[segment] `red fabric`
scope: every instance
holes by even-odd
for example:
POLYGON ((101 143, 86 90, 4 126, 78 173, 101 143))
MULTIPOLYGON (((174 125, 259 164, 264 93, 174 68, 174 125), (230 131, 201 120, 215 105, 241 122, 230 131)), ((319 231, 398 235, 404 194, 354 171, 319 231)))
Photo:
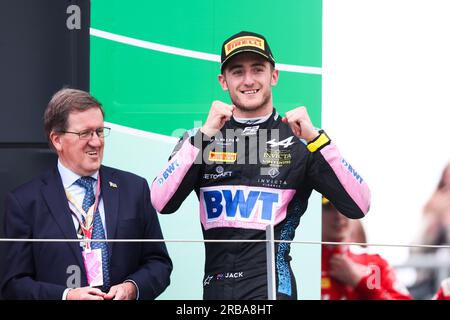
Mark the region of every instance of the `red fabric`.
POLYGON ((337 300, 341 299, 354 300, 411 300, 412 298, 406 289, 397 279, 394 271, 383 258, 376 254, 363 253, 359 254, 351 252, 347 247, 332 247, 322 246, 322 300, 337 300), (330 277, 329 272, 329 260, 333 254, 345 254, 354 262, 367 267, 366 274, 360 281, 355 288, 345 285, 337 280, 330 277))
POLYGON ((438 291, 433 298, 433 300, 450 300, 450 278, 447 278, 442 282, 440 287, 438 291))

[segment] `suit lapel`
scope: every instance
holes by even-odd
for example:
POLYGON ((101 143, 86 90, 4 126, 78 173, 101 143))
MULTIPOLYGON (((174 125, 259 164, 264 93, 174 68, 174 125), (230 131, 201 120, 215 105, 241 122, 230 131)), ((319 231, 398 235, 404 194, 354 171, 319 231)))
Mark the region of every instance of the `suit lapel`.
MULTIPOLYGON (((44 185, 42 189, 42 194, 50 210, 50 212, 66 239, 76 239, 77 237, 75 227, 71 216, 69 207, 60 176, 56 168, 44 179, 44 185)), ((67 244, 71 249, 73 253, 76 257, 80 266, 81 266, 84 272, 84 264, 80 248, 79 243, 75 242, 68 242, 67 244)))
MULTIPOLYGON (((119 189, 120 185, 117 177, 115 174, 114 169, 108 168, 102 166, 100 170, 101 188, 102 197, 104 205, 106 225, 107 235, 108 239, 114 239, 116 236, 118 216, 119 202, 119 189)), ((110 256, 112 255, 113 243, 108 242, 110 256)))

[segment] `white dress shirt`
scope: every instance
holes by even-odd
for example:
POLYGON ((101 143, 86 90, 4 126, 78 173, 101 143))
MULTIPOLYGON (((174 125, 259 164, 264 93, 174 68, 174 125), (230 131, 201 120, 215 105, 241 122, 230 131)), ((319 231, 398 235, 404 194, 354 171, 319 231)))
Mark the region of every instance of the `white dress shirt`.
MULTIPOLYGON (((61 176, 62 181, 64 189, 71 194, 74 199, 79 205, 81 209, 84 196, 86 191, 85 188, 75 183, 81 176, 75 173, 66 167, 58 160, 58 170, 61 176)), ((79 230, 79 221, 83 221, 80 213, 75 208, 73 204, 68 201, 70 209, 74 212, 78 219, 72 215, 72 219, 74 224, 75 230, 79 230)), ((102 222, 103 227, 105 231, 105 237, 107 240, 107 232, 106 228, 105 219, 104 204, 102 198, 100 197, 98 208, 102 222)), ((99 174, 98 171, 90 176, 95 179, 94 186, 94 192, 96 191, 98 180, 98 176, 99 174)))

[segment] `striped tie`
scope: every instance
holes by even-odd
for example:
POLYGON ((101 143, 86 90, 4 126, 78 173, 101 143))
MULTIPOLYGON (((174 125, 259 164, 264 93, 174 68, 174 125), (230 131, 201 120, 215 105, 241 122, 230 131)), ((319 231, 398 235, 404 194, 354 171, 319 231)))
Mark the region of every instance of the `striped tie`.
MULTIPOLYGON (((103 290, 108 291, 110 287, 109 266, 109 261, 108 246, 106 242, 93 242, 91 245, 92 249, 101 249, 102 256, 103 278, 103 290)), ((91 177, 82 177, 75 182, 76 184, 85 188, 86 192, 83 201, 82 205, 82 209, 87 212, 89 208, 93 205, 95 201, 95 197, 93 188, 93 184, 95 179, 91 177)), ((98 208, 94 214, 93 227, 92 239, 106 239, 105 232, 100 215, 98 208)))

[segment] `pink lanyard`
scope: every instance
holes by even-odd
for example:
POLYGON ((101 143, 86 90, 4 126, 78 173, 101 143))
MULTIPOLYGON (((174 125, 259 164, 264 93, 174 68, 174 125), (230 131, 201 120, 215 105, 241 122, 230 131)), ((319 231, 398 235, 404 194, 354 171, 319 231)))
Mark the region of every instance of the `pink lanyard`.
MULTIPOLYGON (((71 210, 71 214, 75 216, 81 228, 85 240, 89 240, 92 238, 93 224, 93 219, 98 207, 101 189, 100 188, 100 175, 98 175, 98 178, 94 204, 88 209, 88 212, 85 212, 74 199, 70 193, 66 191, 66 195, 68 200, 75 208, 82 217, 84 217, 84 223, 82 223, 76 214, 71 210)), ((90 242, 84 242, 84 248, 85 252, 90 252, 91 250, 90 242)))

